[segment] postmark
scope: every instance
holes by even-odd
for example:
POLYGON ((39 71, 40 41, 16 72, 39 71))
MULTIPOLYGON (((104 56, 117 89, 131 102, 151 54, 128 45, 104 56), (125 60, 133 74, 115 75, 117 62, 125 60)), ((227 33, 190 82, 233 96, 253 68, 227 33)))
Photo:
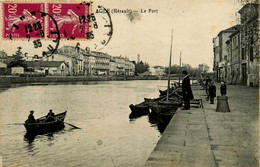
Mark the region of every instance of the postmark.
MULTIPOLYGON (((66 39, 70 38, 75 39, 75 38, 80 39, 84 38, 84 39, 88 38, 90 30, 89 23, 90 25, 90 18, 89 11, 90 6, 83 3, 48 3, 48 13, 56 20, 57 24, 60 34, 61 39, 66 39)), ((58 34, 51 34, 51 30, 52 31, 56 28, 54 23, 52 19, 50 17, 48 20, 48 26, 47 33, 50 39, 51 38, 56 38, 58 34)))
MULTIPOLYGON (((45 57, 45 56, 48 57, 52 56, 58 48, 60 43, 60 33, 59 28, 57 22, 50 14, 42 12, 39 13, 41 13, 41 17, 45 17, 48 16, 52 21, 54 25, 54 30, 49 33, 51 34, 55 34, 56 36, 55 40, 52 40, 52 41, 54 45, 54 48, 50 43, 47 47, 48 51, 44 51, 42 52, 42 56, 45 57)), ((37 48, 36 46, 35 48, 37 48)))
POLYGON ((113 33, 113 25, 112 20, 111 13, 109 9, 107 9, 101 5, 97 5, 97 10, 96 8, 95 13, 91 13, 96 17, 96 20, 98 24, 98 29, 93 28, 94 35, 97 36, 98 39, 94 45, 94 49, 98 50, 102 50, 105 46, 107 46, 110 41, 111 41, 113 33))
POLYGON ((45 20, 38 11, 46 12, 45 11, 45 4, 43 3, 13 3, 9 2, 11 3, 3 3, 3 38, 6 39, 11 38, 9 39, 22 38, 35 38, 42 39, 44 38, 45 20))
POLYGON ((56 51, 63 40, 74 40, 77 42, 85 41, 91 38, 92 42, 90 45, 94 45, 93 49, 98 50, 102 50, 111 40, 113 32, 113 26, 110 12, 104 7, 100 5, 96 5, 97 9, 104 11, 101 13, 97 13, 92 9, 93 1, 80 1, 76 2, 64 1, 55 2, 51 1, 43 2, 17 2, 7 1, 2 3, 3 14, 2 16, 3 24, 2 31, 2 38, 8 40, 28 40, 28 44, 33 46, 34 49, 41 50, 46 49, 42 52, 42 56, 51 56, 56 51))

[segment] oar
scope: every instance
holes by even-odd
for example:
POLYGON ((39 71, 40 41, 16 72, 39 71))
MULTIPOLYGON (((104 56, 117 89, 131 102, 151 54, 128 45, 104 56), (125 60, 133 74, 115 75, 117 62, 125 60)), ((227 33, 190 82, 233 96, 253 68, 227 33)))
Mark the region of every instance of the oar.
POLYGON ((8 125, 24 125, 26 123, 11 123, 9 124, 5 124, 8 125))
POLYGON ((158 90, 160 91, 158 84, 157 86, 158 90))
POLYGON ((69 125, 77 129, 82 129, 76 126, 66 122, 54 117, 50 116, 52 118, 59 121, 69 125))
MULTIPOLYGON (((172 91, 169 95, 169 96, 175 93, 176 93, 177 89, 176 87, 176 89, 172 91)), ((160 100, 165 100, 167 98, 165 97, 160 100)))

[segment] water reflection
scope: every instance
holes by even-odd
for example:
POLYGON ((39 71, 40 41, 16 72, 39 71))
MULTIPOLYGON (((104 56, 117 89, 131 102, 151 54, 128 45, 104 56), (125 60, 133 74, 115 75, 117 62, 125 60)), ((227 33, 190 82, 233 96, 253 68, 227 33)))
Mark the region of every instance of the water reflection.
POLYGON ((160 133, 163 134, 163 133, 168 125, 173 116, 174 115, 158 115, 152 112, 148 115, 148 120, 152 125, 156 125, 160 133))
POLYGON ((49 133, 48 132, 47 137, 48 145, 47 143, 48 147, 50 147, 54 145, 54 134, 53 133, 49 133))
POLYGON ((24 136, 24 141, 25 141, 29 144, 33 143, 34 140, 36 136, 35 134, 31 134, 26 132, 26 134, 24 136))
POLYGON ((5 91, 11 88, 11 85, 0 85, 0 93, 5 91))
POLYGON ((26 145, 26 149, 29 151, 27 152, 33 152, 35 144, 31 142, 29 142, 27 146, 26 145))
POLYGON ((130 122, 131 121, 133 121, 140 117, 147 115, 151 112, 149 110, 147 111, 143 111, 145 112, 139 111, 135 112, 137 111, 132 111, 129 115, 130 122))
POLYGON ((129 115, 130 122, 134 121, 139 118, 145 115, 148 115, 148 120, 149 122, 152 126, 153 127, 157 128, 160 133, 162 134, 165 130, 173 116, 174 115, 159 115, 153 112, 145 113, 145 114, 142 112, 134 112, 132 111, 129 115))

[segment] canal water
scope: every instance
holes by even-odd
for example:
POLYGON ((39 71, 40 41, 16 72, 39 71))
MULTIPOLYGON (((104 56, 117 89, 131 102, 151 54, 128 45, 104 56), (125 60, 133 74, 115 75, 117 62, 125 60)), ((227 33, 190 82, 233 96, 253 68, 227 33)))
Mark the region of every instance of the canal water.
POLYGON ((0 158, 4 166, 61 166, 82 166, 97 167, 122 166, 134 167, 143 166, 148 157, 154 148, 161 135, 160 131, 156 125, 156 119, 151 116, 145 116, 131 120, 129 118, 130 110, 128 105, 142 102, 144 97, 156 98, 159 94, 157 85, 166 85, 168 81, 157 81, 124 81, 94 82, 71 84, 48 85, 20 86, 0 90, 0 158), (35 110, 34 116, 37 118, 46 115, 49 109, 53 109, 55 114, 68 110, 65 121, 82 129, 73 129, 67 124, 63 130, 52 134, 40 135, 30 140, 24 137, 26 131, 23 125, 7 125, 14 123, 23 123, 27 118, 30 110, 35 110))

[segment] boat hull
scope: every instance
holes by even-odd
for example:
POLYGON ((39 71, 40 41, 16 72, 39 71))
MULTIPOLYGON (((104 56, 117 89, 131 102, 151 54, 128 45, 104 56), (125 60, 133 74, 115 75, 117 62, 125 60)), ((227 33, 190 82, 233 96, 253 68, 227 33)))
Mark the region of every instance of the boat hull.
POLYGON ((24 125, 27 132, 27 134, 34 135, 43 134, 51 132, 54 132, 63 129, 65 127, 64 122, 63 122, 66 116, 66 110, 65 112, 55 115, 56 120, 54 121, 49 122, 45 122, 46 116, 42 117, 38 119, 37 118, 37 123, 25 123, 24 125))
POLYGON ((150 113, 149 106, 143 102, 142 103, 135 105, 131 104, 129 107, 131 110, 131 114, 130 112, 129 118, 131 119, 143 116, 144 115, 146 115, 150 113))

